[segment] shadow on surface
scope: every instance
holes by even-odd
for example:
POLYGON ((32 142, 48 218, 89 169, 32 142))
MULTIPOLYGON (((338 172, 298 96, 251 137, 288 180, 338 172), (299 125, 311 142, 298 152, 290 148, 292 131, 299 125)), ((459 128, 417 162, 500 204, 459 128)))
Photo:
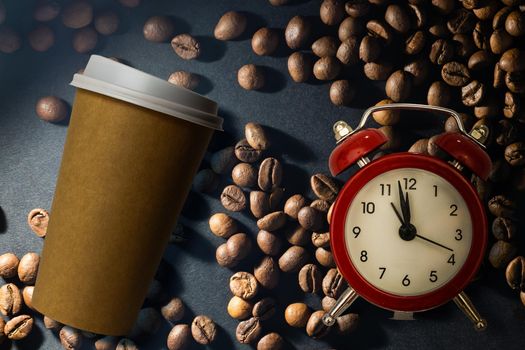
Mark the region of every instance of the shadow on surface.
POLYGON ((5 233, 7 230, 7 219, 4 211, 2 207, 0 205, 0 233, 5 233))
POLYGON ((314 161, 316 160, 312 152, 309 152, 309 147, 304 141, 297 138, 279 129, 266 125, 265 128, 268 134, 269 139, 275 142, 274 143, 279 145, 279 149, 273 152, 280 152, 280 154, 285 155, 290 158, 299 161, 314 161))
POLYGON ((197 41, 201 44, 201 53, 197 59, 198 61, 205 62, 210 63, 208 62, 213 62, 219 60, 225 56, 226 50, 226 45, 225 43, 210 36, 196 36, 197 41))
POLYGON ((287 81, 283 73, 272 67, 266 66, 261 66, 265 79, 265 85, 258 91, 265 93, 276 93, 284 89, 286 86, 287 81))

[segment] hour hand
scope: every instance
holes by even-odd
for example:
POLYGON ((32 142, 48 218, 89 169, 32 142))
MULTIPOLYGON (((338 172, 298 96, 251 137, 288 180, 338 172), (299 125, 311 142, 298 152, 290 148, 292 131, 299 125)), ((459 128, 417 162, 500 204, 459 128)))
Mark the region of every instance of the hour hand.
POLYGON ((398 181, 398 188, 400 205, 403 216, 403 224, 407 226, 410 222, 410 213, 408 201, 408 193, 404 194, 403 193, 402 187, 400 181, 398 181))
POLYGON ((402 225, 405 225, 404 221, 401 215, 397 209, 394 203, 392 202, 391 201, 391 205, 395 213, 402 225))

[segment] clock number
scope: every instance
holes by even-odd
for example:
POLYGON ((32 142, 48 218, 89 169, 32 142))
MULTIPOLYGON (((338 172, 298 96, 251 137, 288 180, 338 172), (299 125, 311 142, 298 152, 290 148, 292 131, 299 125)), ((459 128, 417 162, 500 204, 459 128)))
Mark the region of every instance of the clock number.
POLYGON ((457 229, 456 232, 455 240, 460 241, 461 241, 463 237, 462 235, 462 231, 461 229, 457 229))
POLYGON ((455 265, 455 256, 453 253, 449 258, 447 262, 452 265, 455 265))
POLYGON ((385 273, 386 269, 386 267, 379 267, 379 270, 381 270, 381 273, 379 279, 382 279, 385 273))
POLYGON ((451 212, 450 211, 450 216, 458 216, 456 212, 457 212, 458 208, 459 207, 455 204, 451 204, 450 206, 451 212))
POLYGON ((366 250, 362 250, 364 251, 361 251, 361 255, 360 258, 361 262, 366 262, 368 259, 367 255, 367 251, 366 250))
POLYGON ((361 230, 359 226, 354 226, 356 227, 353 227, 352 231, 354 235, 354 238, 357 238, 361 232, 361 230))
POLYGON ((381 191, 381 195, 384 196, 386 195, 389 196, 391 195, 391 185, 389 184, 380 184, 381 191))
POLYGON ((407 276, 406 274, 402 281, 402 285, 406 287, 410 285, 411 282, 408 277, 408 273, 407 276))
POLYGON ((365 214, 373 214, 375 211, 375 203, 373 202, 361 202, 362 206, 362 213, 365 214))
POLYGON ((432 270, 430 273, 429 281, 433 283, 437 281, 438 279, 437 272, 436 270, 432 270))
POLYGON ((437 197, 438 195, 438 187, 437 185, 433 185, 434 191, 434 196, 437 197))
POLYGON ((417 182, 415 178, 403 178, 405 190, 416 190, 416 184, 417 182))

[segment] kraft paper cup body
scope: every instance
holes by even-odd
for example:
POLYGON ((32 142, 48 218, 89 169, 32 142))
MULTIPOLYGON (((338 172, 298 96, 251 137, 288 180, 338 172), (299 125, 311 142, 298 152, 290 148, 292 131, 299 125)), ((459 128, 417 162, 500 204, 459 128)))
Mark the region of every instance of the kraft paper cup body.
POLYGON ((132 327, 163 254, 166 245, 212 135, 214 128, 176 117, 176 110, 170 115, 94 91, 78 88, 76 94, 55 191, 49 224, 32 304, 39 312, 62 323, 98 334, 126 335, 132 327))

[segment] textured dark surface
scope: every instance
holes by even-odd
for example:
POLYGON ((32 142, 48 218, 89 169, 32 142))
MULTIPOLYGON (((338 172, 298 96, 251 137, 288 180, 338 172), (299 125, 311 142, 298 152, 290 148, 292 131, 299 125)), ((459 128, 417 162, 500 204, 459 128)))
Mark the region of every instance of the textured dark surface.
MULTIPOLYGON (((328 85, 318 83, 294 84, 288 76, 286 66, 288 51, 282 47, 275 57, 258 57, 251 51, 249 34, 233 42, 217 42, 212 36, 214 25, 222 13, 232 9, 246 11, 250 17, 250 34, 259 26, 282 28, 294 14, 313 15, 318 13, 319 1, 298 1, 297 5, 278 8, 270 6, 266 0, 242 0, 220 1, 198 0, 156 1, 150 0, 135 9, 124 8, 113 2, 99 1, 99 8, 114 7, 124 19, 119 34, 101 40, 97 53, 122 58, 137 68, 164 78, 176 70, 188 70, 204 76, 200 92, 219 102, 226 132, 216 136, 210 150, 232 144, 242 136, 244 123, 254 120, 268 126, 273 144, 271 152, 284 160, 287 195, 308 190, 309 174, 327 170, 327 158, 333 146, 331 124, 342 118, 355 123, 361 110, 357 108, 335 108, 328 99, 328 85), (189 62, 178 59, 169 45, 147 42, 142 35, 142 25, 148 16, 168 13, 176 20, 176 33, 189 32, 201 41, 204 53, 198 60, 189 62), (236 82, 236 70, 246 62, 264 65, 269 86, 260 92, 243 91, 236 82)), ((20 256, 29 251, 40 251, 43 242, 30 231, 26 223, 26 214, 34 207, 50 208, 68 122, 57 125, 46 123, 35 117, 34 104, 41 95, 55 94, 72 103, 75 90, 68 85, 74 73, 87 62, 88 56, 75 53, 70 44, 72 32, 55 20, 52 25, 58 32, 57 45, 45 54, 33 52, 26 43, 15 55, 0 55, 0 214, 6 219, 0 230, 0 253, 11 251, 20 256)), ((360 300, 351 309, 361 315, 361 325, 354 334, 346 338, 330 337, 327 342, 308 339, 304 331, 283 326, 282 307, 303 298, 297 286, 295 274, 282 275, 279 289, 275 290, 280 306, 276 322, 268 324, 266 329, 280 331, 296 349, 454 349, 461 348, 484 349, 518 349, 524 346, 525 310, 514 293, 506 286, 502 273, 488 268, 483 278, 468 288, 469 295, 489 323, 488 331, 477 334, 464 315, 451 303, 434 310, 416 315, 417 321, 391 321, 391 314, 360 300)), ((227 315, 226 306, 230 296, 228 280, 232 272, 217 265, 214 258, 215 248, 223 241, 209 233, 207 223, 210 213, 223 210, 217 197, 192 193, 184 210, 185 223, 190 229, 191 239, 186 245, 167 247, 165 258, 175 269, 170 275, 169 292, 183 299, 189 310, 183 322, 191 322, 191 315, 208 314, 218 323, 220 330, 218 340, 209 348, 218 349, 241 348, 234 335, 237 322, 227 315)), ((60 345, 55 335, 43 327, 41 318, 37 316, 37 324, 30 337, 13 345, 17 349, 59 349, 60 345)), ((30 6, 20 1, 7 0, 8 22, 25 34, 32 26, 30 6)), ((382 97, 382 86, 360 81, 357 106, 362 108, 382 97)), ((139 345, 141 349, 163 349, 169 328, 165 323, 157 334, 139 345)), ((248 215, 233 215, 246 224, 245 230, 255 238, 256 228, 248 215)), ((307 301, 314 308, 320 308, 319 297, 308 297, 307 301)), ((249 268, 244 263, 234 270, 249 268)), ((86 341, 85 349, 93 346, 86 341)))

